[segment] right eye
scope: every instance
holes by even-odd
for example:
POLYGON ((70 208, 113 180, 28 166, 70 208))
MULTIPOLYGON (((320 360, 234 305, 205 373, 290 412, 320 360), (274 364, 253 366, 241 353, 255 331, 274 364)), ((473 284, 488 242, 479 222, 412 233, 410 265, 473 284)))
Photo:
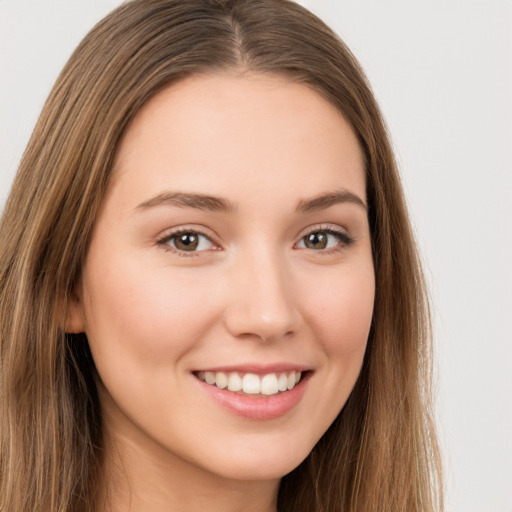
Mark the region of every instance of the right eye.
POLYGON ((158 242, 161 245, 170 247, 170 249, 180 253, 189 253, 188 255, 199 252, 210 250, 215 247, 214 243, 210 239, 210 238, 203 234, 195 231, 182 231, 175 232, 168 235, 158 242))

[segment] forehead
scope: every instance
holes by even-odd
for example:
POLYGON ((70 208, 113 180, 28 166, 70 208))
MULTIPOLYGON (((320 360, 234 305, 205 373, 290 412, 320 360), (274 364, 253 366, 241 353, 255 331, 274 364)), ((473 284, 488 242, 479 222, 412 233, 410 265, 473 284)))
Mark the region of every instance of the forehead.
POLYGON ((122 140, 115 164, 114 184, 125 185, 141 194, 151 194, 171 187, 181 191, 197 191, 223 195, 230 191, 236 194, 263 195, 272 189, 293 190, 295 195, 310 196, 327 188, 350 188, 364 198, 365 183, 361 151, 353 130, 336 108, 311 88, 281 76, 251 73, 234 75, 225 73, 192 76, 168 87, 147 102, 129 126, 122 140))

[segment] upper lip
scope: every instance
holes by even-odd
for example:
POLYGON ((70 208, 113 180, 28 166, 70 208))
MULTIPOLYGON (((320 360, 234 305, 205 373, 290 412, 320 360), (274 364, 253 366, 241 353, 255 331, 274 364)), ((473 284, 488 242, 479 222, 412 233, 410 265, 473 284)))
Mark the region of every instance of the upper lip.
POLYGON ((260 374, 261 375, 273 373, 281 373, 293 371, 304 372, 312 369, 310 367, 302 364, 286 363, 265 364, 247 363, 242 364, 234 364, 219 366, 209 366, 196 369, 194 372, 223 372, 228 373, 232 372, 260 374))

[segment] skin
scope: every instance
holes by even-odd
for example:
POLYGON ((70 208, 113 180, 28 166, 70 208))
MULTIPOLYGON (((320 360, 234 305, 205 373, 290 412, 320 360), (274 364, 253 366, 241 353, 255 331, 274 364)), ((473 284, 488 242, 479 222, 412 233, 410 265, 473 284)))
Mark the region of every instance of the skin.
POLYGON ((86 332, 101 380, 99 386, 106 438, 106 477, 103 495, 114 511, 275 511, 279 478, 298 466, 342 409, 359 374, 366 346, 374 302, 374 273, 367 216, 363 162, 357 139, 342 115, 327 101, 307 87, 273 75, 227 73, 190 77, 160 92, 143 107, 125 133, 115 165, 114 177, 97 220, 84 268, 79 297, 70 314, 69 330, 86 332), (211 398, 193 372, 204 369, 251 364, 267 365, 285 362, 309 369, 301 400, 283 415, 266 421, 238 416, 211 398), (224 198, 232 207, 225 211, 212 211, 153 200, 168 192, 201 194, 224 198), (177 239, 168 239, 176 229, 202 233, 200 250, 188 252, 173 247, 177 239), (298 205, 317 197, 342 191, 339 201, 307 211, 297 210, 298 205), (328 247, 305 245, 310 232, 327 237, 328 247), (337 231, 342 235, 327 234, 326 229, 337 231))

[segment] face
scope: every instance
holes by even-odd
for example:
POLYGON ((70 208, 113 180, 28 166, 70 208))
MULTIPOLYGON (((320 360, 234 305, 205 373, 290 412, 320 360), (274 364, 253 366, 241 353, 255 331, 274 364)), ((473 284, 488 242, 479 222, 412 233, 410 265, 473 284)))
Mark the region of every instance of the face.
POLYGON ((79 303, 75 304, 69 320, 75 330, 85 330, 101 380, 100 395, 107 431, 149 456, 229 479, 272 479, 282 477, 304 459, 341 410, 360 372, 372 316, 374 296, 374 277, 365 193, 365 181, 361 152, 352 129, 333 106, 309 88, 280 77, 254 74, 226 75, 193 76, 162 91, 145 105, 126 131, 116 160, 114 176, 95 226, 82 277, 79 303))

